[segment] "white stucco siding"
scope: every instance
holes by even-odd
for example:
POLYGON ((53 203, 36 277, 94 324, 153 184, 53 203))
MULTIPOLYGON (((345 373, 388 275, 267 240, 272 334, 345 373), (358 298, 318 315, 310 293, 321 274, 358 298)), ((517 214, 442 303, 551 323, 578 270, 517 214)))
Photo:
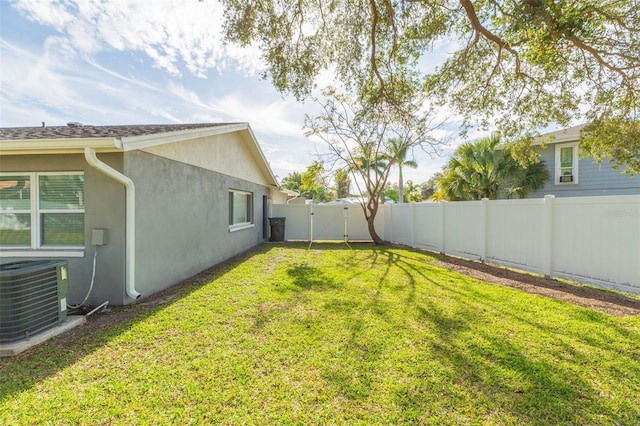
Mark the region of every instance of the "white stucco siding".
POLYGON ((203 137, 191 140, 177 142, 141 149, 144 151, 162 157, 245 180, 262 185, 269 185, 271 182, 260 166, 261 162, 256 159, 249 143, 240 132, 233 132, 218 135, 203 137))

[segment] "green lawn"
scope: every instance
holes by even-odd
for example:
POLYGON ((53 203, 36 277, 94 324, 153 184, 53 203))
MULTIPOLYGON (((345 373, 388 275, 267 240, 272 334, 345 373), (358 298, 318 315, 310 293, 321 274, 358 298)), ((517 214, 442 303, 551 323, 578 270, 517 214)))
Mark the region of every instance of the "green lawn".
POLYGON ((0 424, 130 424, 134 425, 191 424, 355 424, 640 425, 640 317, 616 317, 469 278, 430 264, 435 258, 427 254, 403 249, 314 244, 310 249, 302 245, 265 245, 245 259, 219 269, 204 285, 185 287, 175 301, 146 311, 134 319, 61 348, 51 341, 23 357, 0 360, 0 424))

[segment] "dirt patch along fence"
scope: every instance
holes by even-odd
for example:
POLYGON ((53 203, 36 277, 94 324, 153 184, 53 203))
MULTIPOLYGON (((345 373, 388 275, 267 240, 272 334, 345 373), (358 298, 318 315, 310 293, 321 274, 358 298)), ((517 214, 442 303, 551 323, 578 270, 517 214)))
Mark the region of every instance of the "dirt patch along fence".
MULTIPOLYGON (((563 278, 640 295, 640 195, 625 196, 577 197, 556 198, 549 196, 537 199, 477 201, 381 205, 376 222, 376 230, 385 240, 441 253, 508 266, 556 278, 563 278)), ((335 206, 325 205, 273 205, 271 216, 286 217, 285 239, 310 241, 327 240, 370 240, 360 205, 335 206)))

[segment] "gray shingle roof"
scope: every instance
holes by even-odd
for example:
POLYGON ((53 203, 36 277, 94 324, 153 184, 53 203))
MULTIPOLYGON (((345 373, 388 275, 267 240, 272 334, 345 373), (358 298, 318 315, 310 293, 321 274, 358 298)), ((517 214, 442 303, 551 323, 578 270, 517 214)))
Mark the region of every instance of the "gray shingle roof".
POLYGON ((147 135, 210 127, 215 127, 223 125, 236 124, 234 123, 202 123, 198 124, 171 124, 149 125, 94 126, 89 125, 75 126, 25 127, 0 128, 0 140, 54 139, 87 138, 115 138, 147 135))

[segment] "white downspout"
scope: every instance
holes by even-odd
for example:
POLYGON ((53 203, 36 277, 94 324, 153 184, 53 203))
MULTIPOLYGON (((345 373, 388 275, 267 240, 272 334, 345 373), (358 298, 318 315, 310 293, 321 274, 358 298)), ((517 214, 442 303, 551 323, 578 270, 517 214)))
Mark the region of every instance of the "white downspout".
POLYGON ((125 287, 127 296, 134 300, 138 299, 141 295, 135 288, 135 187, 133 181, 128 177, 119 172, 98 159, 95 150, 86 146, 84 152, 86 161, 94 168, 125 186, 126 192, 126 200, 125 239, 126 253, 125 257, 126 285, 125 287))

